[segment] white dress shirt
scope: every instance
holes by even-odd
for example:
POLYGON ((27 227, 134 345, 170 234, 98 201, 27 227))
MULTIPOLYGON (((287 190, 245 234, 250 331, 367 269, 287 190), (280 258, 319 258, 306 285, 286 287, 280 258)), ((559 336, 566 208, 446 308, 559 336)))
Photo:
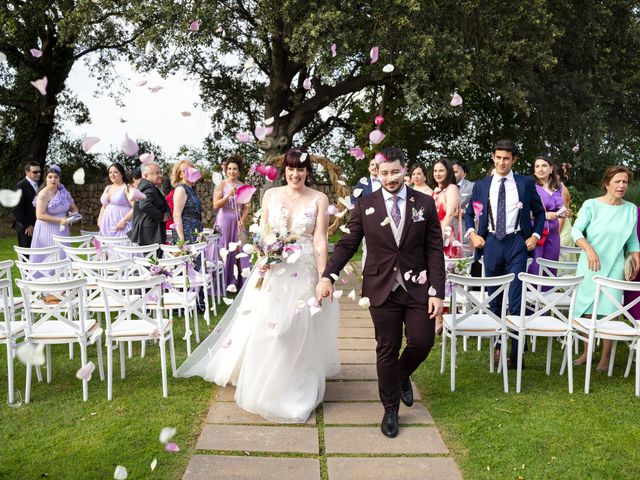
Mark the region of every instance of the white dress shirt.
POLYGON ((381 188, 381 184, 378 178, 374 178, 370 177, 369 179, 372 190, 372 193, 376 191, 381 188))
MULTIPOLYGON (((397 245, 399 246, 404 225, 405 219, 406 201, 407 191, 406 186, 403 185, 401 189, 394 195, 383 189, 382 192, 388 217, 390 221, 389 226, 390 226, 397 245), (394 204, 394 196, 398 196, 398 207, 400 210, 401 219, 399 224, 397 227, 391 215, 391 211, 394 204)), ((394 292, 399 284, 406 290, 400 269, 396 269, 396 280, 392 288, 394 292)))
POLYGON ((39 189, 38 183, 34 181, 28 177, 25 177, 34 189, 37 194, 39 189))
POLYGON ((506 218, 506 234, 510 234, 521 229, 516 224, 521 208, 517 185, 515 181, 513 172, 511 171, 504 177, 494 174, 491 182, 489 200, 490 198, 491 211, 493 215, 493 226, 490 221, 488 226, 489 232, 494 233, 495 231, 496 220, 498 211, 498 198, 501 179, 506 178, 505 182, 506 198, 505 208, 506 218))

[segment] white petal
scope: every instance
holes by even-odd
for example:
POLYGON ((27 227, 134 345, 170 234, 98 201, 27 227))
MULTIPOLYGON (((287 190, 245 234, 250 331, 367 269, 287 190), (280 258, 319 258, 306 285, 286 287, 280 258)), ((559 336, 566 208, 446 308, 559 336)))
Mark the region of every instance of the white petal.
POLYGON ((237 248, 239 246, 239 242, 229 242, 228 247, 228 251, 230 252, 234 252, 237 248))
POLYGON ((226 289, 227 292, 233 293, 237 292, 237 287, 233 284, 229 284, 226 289))
POLYGON ((435 296, 437 292, 433 286, 431 286, 428 291, 428 295, 431 296, 435 296))
POLYGON ((7 59, 6 55, 2 52, 0 52, 0 63, 6 63, 7 61, 7 59))
POLYGON ((244 278, 248 278, 250 275, 251 269, 250 267, 246 267, 242 269, 241 276, 244 278))
POLYGON ((45 344, 39 344, 36 346, 30 342, 26 343, 23 342, 17 347, 16 354, 17 357, 20 362, 26 365, 32 364, 33 365, 43 365, 45 362, 44 350, 45 344))
POLYGON ((390 224, 390 218, 387 216, 380 224, 381 226, 385 226, 389 224, 390 224))
POLYGON ((350 233, 350 229, 347 227, 343 225, 342 224, 339 228, 343 233, 348 234, 350 233))
POLYGON ((337 180, 337 183, 343 186, 346 186, 346 182, 342 180, 337 180))
POLYGON ((412 270, 408 270, 410 271, 405 272, 403 276, 404 280, 407 281, 408 281, 411 276, 412 270))
POLYGON ((94 145, 100 141, 100 137, 84 137, 82 141, 82 147, 84 152, 87 153, 94 145))
POLYGON ((334 279, 334 281, 337 281, 339 277, 335 273, 331 273, 330 276, 330 277, 334 279))
POLYGON ((283 117, 289 114, 290 113, 286 110, 282 110, 279 115, 279 117, 283 117))
POLYGON ((287 262, 288 264, 292 264, 296 262, 300 257, 302 254, 302 250, 300 249, 298 250, 297 250, 293 253, 287 257, 287 262))
POLYGON ((141 155, 140 155, 139 159, 142 164, 144 164, 152 162, 155 160, 155 156, 153 152, 149 152, 141 155))
POLYGON ((274 120, 274 117, 272 116, 265 120, 264 119, 264 124, 268 126, 269 125, 273 124, 274 120))
POLYGON ((348 197, 339 197, 338 201, 342 204, 348 209, 351 210, 354 208, 354 204, 351 201, 350 197, 346 196, 348 197))
POLYGON ((172 427, 165 427, 161 430, 160 434, 159 439, 161 443, 165 444, 169 442, 173 437, 176 433, 176 429, 172 427))
POLYGON ((0 203, 3 207, 12 208, 16 206, 19 202, 22 194, 22 190, 15 191, 6 189, 0 189, 0 203))
POLYGON ((370 304, 369 298, 367 297, 363 297, 359 300, 358 305, 361 307, 365 308, 369 308, 370 304))
POLYGON ((75 184, 79 185, 83 185, 85 182, 85 172, 83 168, 78 168, 73 174, 73 180, 75 184))
POLYGON ((117 480, 126 480, 128 477, 128 473, 125 467, 120 465, 119 465, 115 467, 114 475, 114 479, 117 480))
POLYGON ((225 262, 227 258, 229 252, 228 251, 226 248, 223 247, 219 249, 219 254, 222 261, 225 262))
POLYGON ((370 215, 374 213, 375 212, 375 208, 374 207, 370 207, 365 210, 365 215, 370 215))
POLYGON ((296 307, 299 309, 303 309, 307 305, 305 301, 303 300, 298 300, 296 303, 296 307))
POLYGON ((313 306, 309 308, 310 312, 310 315, 313 316, 318 313, 322 310, 321 307, 315 306, 313 306))
POLYGON ((154 458, 151 463, 150 466, 151 471, 154 471, 157 466, 157 458, 154 458))
POLYGON ((347 297, 353 301, 355 301, 356 297, 356 293, 355 290, 352 289, 349 293, 347 297))
POLYGON ((249 244, 244 244, 242 247, 242 251, 247 254, 249 255, 253 253, 254 252, 254 248, 253 245, 249 244))
POLYGON ((42 78, 35 81, 30 82, 32 86, 38 90, 41 95, 46 95, 46 89, 48 82, 48 80, 46 76, 42 78))
POLYGON ((337 299, 341 298, 343 294, 343 290, 335 290, 333 293, 333 297, 337 299))
POLYGON ((227 305, 231 305, 233 302, 233 300, 226 297, 222 297, 223 302, 227 305))
POLYGON ((382 71, 385 73, 389 73, 393 72, 395 67, 391 64, 387 64, 383 67, 382 71))
POLYGON ((361 188, 355 188, 353 191, 353 196, 356 198, 360 197, 363 191, 361 188))
POLYGON ((280 276, 284 274, 285 272, 286 274, 286 269, 282 267, 283 268, 278 269, 275 273, 276 273, 276 275, 280 276))

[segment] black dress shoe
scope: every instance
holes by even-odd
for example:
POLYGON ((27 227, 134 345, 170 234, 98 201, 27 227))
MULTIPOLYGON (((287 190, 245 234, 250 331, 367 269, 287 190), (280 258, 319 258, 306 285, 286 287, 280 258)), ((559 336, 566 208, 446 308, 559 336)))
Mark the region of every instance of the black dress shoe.
POLYGON ((386 409, 382 421, 381 426, 381 430, 383 434, 387 437, 392 438, 396 437, 398 433, 398 411, 395 409, 386 409))
POLYGON ((401 380, 400 385, 401 401, 408 407, 412 407, 414 399, 413 396, 413 392, 411 382, 409 377, 405 379, 401 380))

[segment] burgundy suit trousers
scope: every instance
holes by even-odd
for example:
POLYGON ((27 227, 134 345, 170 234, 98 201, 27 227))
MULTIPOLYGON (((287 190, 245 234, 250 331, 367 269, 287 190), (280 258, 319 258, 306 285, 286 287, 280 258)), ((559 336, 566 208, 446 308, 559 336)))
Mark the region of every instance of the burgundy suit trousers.
POLYGON ((379 393, 381 401, 385 409, 398 409, 400 401, 400 380, 409 377, 427 357, 434 343, 435 331, 435 320, 429 319, 426 301, 419 303, 399 285, 389 296, 383 304, 377 307, 370 307, 370 311, 374 325, 377 344, 376 352, 379 393), (402 345, 403 327, 406 338, 406 346, 401 355, 400 350, 402 345))

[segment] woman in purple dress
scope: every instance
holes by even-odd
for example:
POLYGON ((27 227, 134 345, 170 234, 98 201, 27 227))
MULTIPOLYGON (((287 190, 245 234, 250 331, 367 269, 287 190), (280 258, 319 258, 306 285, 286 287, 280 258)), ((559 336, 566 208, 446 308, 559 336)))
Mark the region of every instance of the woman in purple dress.
POLYGON ((133 215, 132 202, 128 201, 129 185, 129 181, 127 177, 123 166, 118 163, 113 163, 108 170, 109 177, 111 184, 106 187, 100 199, 102 206, 98 218, 98 225, 101 236, 108 237, 124 237, 131 228, 131 220, 133 215))
MULTIPOLYGON (((34 200, 36 208, 36 222, 34 227, 31 248, 40 248, 55 245, 51 235, 60 235, 69 236, 70 232, 67 217, 68 212, 77 214, 78 210, 68 190, 60 183, 61 169, 57 165, 53 165, 48 168, 44 185, 34 200)), ((30 255, 30 261, 36 263, 43 262, 47 255, 30 255)))
MULTIPOLYGON (((237 204, 236 199, 236 191, 242 184, 239 180, 242 158, 238 155, 233 155, 228 158, 225 172, 226 178, 215 188, 213 199, 213 207, 218 210, 215 222, 221 232, 221 247, 230 251, 229 243, 238 242, 245 229, 244 224, 249 212, 249 204, 237 204)), ((250 266, 248 256, 237 260, 236 255, 241 252, 241 247, 237 247, 229 252, 225 261, 225 277, 227 285, 235 285, 238 290, 243 286, 242 270, 250 266)))
POLYGON ((567 189, 558 179, 555 166, 546 156, 535 156, 532 176, 536 183, 536 189, 546 210, 546 220, 544 228, 548 230, 548 234, 542 245, 537 244, 534 254, 533 261, 528 270, 530 274, 539 275, 539 266, 536 258, 543 258, 558 261, 560 252, 560 233, 564 222, 570 213, 568 207, 570 203, 570 196, 567 189))

